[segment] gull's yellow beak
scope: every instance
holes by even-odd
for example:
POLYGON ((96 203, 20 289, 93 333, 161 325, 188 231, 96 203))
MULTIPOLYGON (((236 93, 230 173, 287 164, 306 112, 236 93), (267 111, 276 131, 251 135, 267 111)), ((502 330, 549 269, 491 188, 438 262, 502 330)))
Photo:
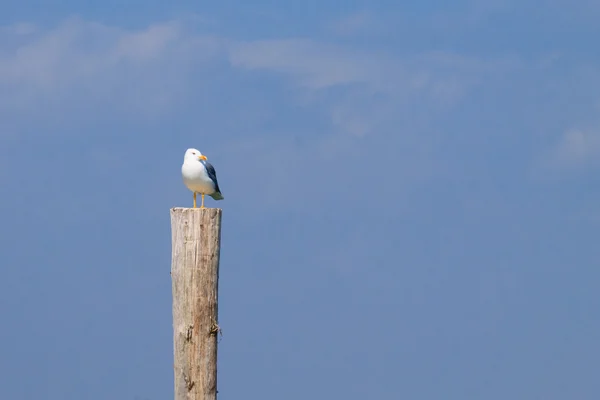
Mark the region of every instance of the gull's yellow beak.
POLYGON ((207 157, 205 155, 201 155, 197 157, 199 158, 197 159, 202 160, 207 160, 207 157))

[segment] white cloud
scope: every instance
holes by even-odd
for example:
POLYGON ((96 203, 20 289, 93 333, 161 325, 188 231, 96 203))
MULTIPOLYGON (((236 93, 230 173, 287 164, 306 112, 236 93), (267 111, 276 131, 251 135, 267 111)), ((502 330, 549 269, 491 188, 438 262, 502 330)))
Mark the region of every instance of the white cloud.
MULTIPOLYGON (((153 24, 143 29, 129 30, 72 17, 54 28, 45 31, 28 23, 3 29, 0 53, 0 113, 13 117, 34 112, 56 115, 59 109, 87 105, 90 113, 104 106, 130 114, 142 114, 144 118, 165 116, 189 96, 201 91, 203 83, 214 78, 204 68, 208 65, 227 65, 244 70, 274 72, 286 77, 297 88, 296 99, 317 103, 328 112, 332 127, 359 136, 380 130, 381 123, 395 117, 398 109, 421 104, 434 114, 436 107, 449 107, 460 101, 470 88, 484 81, 485 77, 512 66, 497 60, 484 61, 447 53, 430 53, 407 55, 392 54, 302 38, 240 41, 195 33, 184 19, 153 24)), ((361 25, 369 19, 365 16, 353 16, 348 23, 361 25)), ((236 74, 235 69, 221 69, 219 74, 236 74)))
POLYGON ((600 131, 572 129, 563 134, 557 147, 554 152, 554 159, 559 165, 567 167, 584 165, 597 161, 600 156, 600 131))
POLYGON ((562 133, 558 139, 546 147, 533 162, 529 171, 530 177, 536 180, 544 181, 570 177, 574 173, 581 173, 600 165, 600 130, 596 129, 580 129, 572 128, 562 133))
POLYGON ((330 108, 331 124, 352 134, 360 136, 377 130, 381 122, 397 116, 400 110, 420 104, 433 115, 439 110, 445 110, 461 101, 470 89, 485 82, 488 77, 516 68, 520 64, 512 59, 490 60, 481 60, 443 52, 433 52, 402 56, 376 52, 306 39, 286 39, 282 40, 266 40, 232 43, 229 47, 229 56, 233 66, 254 71, 271 71, 290 78, 296 87, 319 99, 326 96, 322 93, 337 93, 334 100, 323 106, 330 108))
MULTIPOLYGON (((142 112, 146 115, 165 112, 177 97, 186 89, 185 78, 190 76, 190 71, 215 51, 214 41, 196 37, 187 33, 181 25, 175 22, 156 24, 140 30, 127 30, 73 18, 52 29, 28 35, 24 41, 15 37, 16 46, 7 46, 8 50, 0 52, 0 111, 31 111, 45 108, 56 109, 76 103, 86 102, 97 106, 98 102, 131 112, 142 112)), ((4 31, 4 43, 18 34, 13 30, 4 31)))
POLYGON ((263 40, 232 43, 229 49, 231 63, 235 66, 252 70, 268 70, 289 75, 299 80, 302 86, 312 89, 324 89, 342 85, 364 84, 370 90, 389 93, 426 92, 434 96, 453 94, 459 97, 458 92, 480 82, 485 75, 515 67, 515 60, 480 60, 450 53, 434 52, 403 56, 393 55, 305 39, 284 39, 280 40, 263 40))
POLYGON ((130 59, 142 61, 146 61, 158 58, 162 56, 168 51, 169 47, 174 45, 177 40, 182 37, 180 26, 175 23, 167 23, 165 24, 150 26, 144 31, 122 34, 117 41, 111 55, 116 59, 130 59))
POLYGON ((231 62, 234 66, 250 69, 264 69, 289 74, 301 79, 303 86, 316 89, 325 88, 337 85, 356 83, 363 83, 369 80, 372 69, 378 65, 378 60, 366 56, 361 64, 356 62, 360 55, 331 45, 318 43, 305 39, 284 39, 282 40, 266 40, 232 43, 229 54, 231 62))

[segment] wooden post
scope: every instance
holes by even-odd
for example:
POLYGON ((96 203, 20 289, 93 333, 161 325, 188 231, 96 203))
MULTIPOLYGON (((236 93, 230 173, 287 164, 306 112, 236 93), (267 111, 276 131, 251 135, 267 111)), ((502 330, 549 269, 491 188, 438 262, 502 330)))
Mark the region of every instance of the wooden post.
POLYGON ((171 268, 173 307, 174 359, 174 382, 175 400, 217 400, 217 336, 220 331, 218 324, 218 288, 221 220, 222 210, 214 208, 172 208, 171 213, 172 245, 172 264, 171 268))

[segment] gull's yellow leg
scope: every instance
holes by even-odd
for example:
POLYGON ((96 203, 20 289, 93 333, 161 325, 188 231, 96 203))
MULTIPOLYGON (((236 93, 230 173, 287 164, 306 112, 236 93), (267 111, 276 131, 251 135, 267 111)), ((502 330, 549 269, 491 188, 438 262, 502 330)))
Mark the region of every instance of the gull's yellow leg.
POLYGON ((196 192, 194 192, 193 195, 193 206, 194 208, 198 207, 196 205, 196 192))
POLYGON ((202 200, 201 208, 205 208, 204 205, 204 194, 201 194, 202 200))

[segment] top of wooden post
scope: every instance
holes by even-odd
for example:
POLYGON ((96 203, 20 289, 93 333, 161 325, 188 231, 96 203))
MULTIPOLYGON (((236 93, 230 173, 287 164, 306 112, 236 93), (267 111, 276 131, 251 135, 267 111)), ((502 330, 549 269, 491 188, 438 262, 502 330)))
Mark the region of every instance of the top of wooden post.
POLYGON ((172 212, 179 211, 184 211, 195 210, 200 211, 217 210, 222 213, 222 209, 220 208, 216 208, 206 207, 202 208, 198 207, 197 208, 189 207, 174 207, 170 209, 172 212))

